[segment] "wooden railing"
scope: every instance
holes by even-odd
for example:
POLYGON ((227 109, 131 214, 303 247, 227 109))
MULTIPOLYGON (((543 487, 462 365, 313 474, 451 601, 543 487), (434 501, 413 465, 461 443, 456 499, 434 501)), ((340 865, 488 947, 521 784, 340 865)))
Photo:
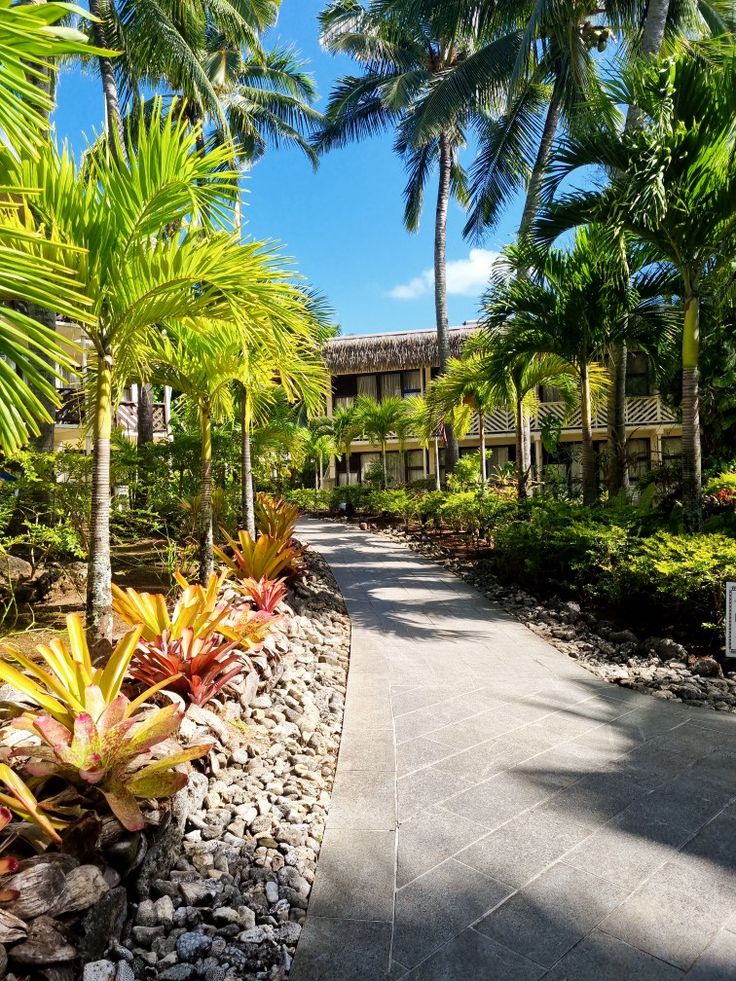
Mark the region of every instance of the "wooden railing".
MULTIPOLYGON (((61 404, 56 411, 56 424, 78 427, 83 426, 85 421, 85 404, 83 392, 76 388, 60 388, 59 393, 61 404)), ((116 410, 115 425, 123 429, 129 434, 135 434, 137 430, 137 403, 130 401, 122 401, 116 410)), ((153 403, 153 413, 154 433, 158 435, 167 433, 164 403, 153 403)))

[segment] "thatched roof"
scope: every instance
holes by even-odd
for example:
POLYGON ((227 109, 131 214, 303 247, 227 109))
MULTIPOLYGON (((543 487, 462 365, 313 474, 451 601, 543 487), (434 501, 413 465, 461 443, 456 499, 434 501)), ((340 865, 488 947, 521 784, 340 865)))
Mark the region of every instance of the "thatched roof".
MULTIPOLYGON (((436 330, 422 330, 366 335, 350 335, 333 338, 326 343, 324 350, 326 364, 333 375, 338 375, 414 369, 424 365, 435 366, 439 364, 436 330)), ((450 346, 452 355, 459 354, 463 344, 476 328, 473 324, 450 328, 450 346)))

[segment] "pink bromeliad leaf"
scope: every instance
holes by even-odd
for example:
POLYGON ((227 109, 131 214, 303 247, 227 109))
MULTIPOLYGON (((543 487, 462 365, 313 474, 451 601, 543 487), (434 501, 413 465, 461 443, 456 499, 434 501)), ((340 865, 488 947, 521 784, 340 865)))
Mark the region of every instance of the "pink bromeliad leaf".
POLYGON ((133 794, 120 783, 116 782, 115 786, 111 789, 103 789, 102 791, 113 813, 127 830, 132 832, 142 830, 144 826, 144 820, 139 806, 133 794))
POLYGON ((49 716, 40 716, 35 720, 34 725, 37 731, 59 759, 64 762, 72 762, 72 734, 66 726, 49 716))

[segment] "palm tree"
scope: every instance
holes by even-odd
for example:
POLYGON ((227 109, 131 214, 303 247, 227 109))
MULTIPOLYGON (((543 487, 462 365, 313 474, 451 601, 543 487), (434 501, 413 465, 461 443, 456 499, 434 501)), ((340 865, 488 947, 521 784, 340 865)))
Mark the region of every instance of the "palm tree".
POLYGON ((378 402, 369 396, 359 396, 355 404, 357 422, 363 435, 372 442, 379 443, 381 447, 384 489, 388 489, 387 452, 387 441, 392 434, 397 434, 402 431, 407 415, 407 405, 405 400, 398 396, 390 396, 378 402))
POLYGON ((353 405, 348 407, 339 407, 334 410, 331 419, 330 433, 336 449, 336 456, 343 456, 346 463, 347 482, 350 483, 350 467, 353 441, 360 434, 360 427, 357 415, 356 407, 353 405))
POLYGON ((484 371, 484 357, 479 351, 464 356, 450 359, 446 374, 437 378, 432 384, 428 398, 430 405, 441 415, 450 411, 459 404, 466 404, 477 417, 480 449, 480 489, 484 490, 487 482, 485 414, 496 404, 498 394, 484 371))
POLYGON ((705 273, 730 253, 736 220, 736 130, 732 124, 736 114, 736 62, 731 54, 716 60, 706 52, 691 51, 643 67, 625 76, 615 90, 618 101, 639 107, 645 122, 636 130, 622 133, 602 126, 590 135, 571 138, 560 155, 560 172, 566 174, 583 165, 600 164, 612 175, 607 188, 562 196, 540 222, 540 232, 547 240, 583 220, 600 220, 619 227, 646 245, 678 274, 682 313, 683 500, 689 523, 696 528, 700 522, 701 462, 698 383, 700 299, 705 273))
POLYGON ((638 333, 648 339, 668 328, 667 310, 659 303, 660 281, 641 277, 633 288, 628 286, 615 240, 600 227, 591 226, 578 229, 572 249, 568 251, 552 249, 546 253, 520 248, 508 250, 513 262, 523 270, 523 275, 511 279, 500 273, 493 282, 485 305, 485 327, 499 345, 499 357, 512 361, 520 355, 539 354, 553 355, 565 362, 578 376, 582 435, 582 484, 584 505, 593 504, 597 498, 595 461, 592 428, 592 397, 594 390, 605 387, 606 371, 598 363, 609 343, 627 329, 633 337, 638 333))
MULTIPOLYGON (((109 525, 110 491, 110 440, 114 403, 121 382, 143 374, 145 350, 158 325, 170 320, 194 321, 202 317, 239 321, 245 309, 267 310, 288 287, 287 274, 258 244, 241 245, 233 234, 221 228, 231 215, 237 188, 237 173, 229 168, 233 158, 225 148, 205 154, 197 150, 195 136, 182 120, 164 116, 160 106, 154 108, 149 123, 140 121, 127 163, 92 156, 80 170, 68 153, 49 148, 35 161, 25 161, 18 171, 20 186, 38 186, 32 207, 46 226, 55 228, 62 240, 78 249, 75 266, 91 309, 84 329, 94 355, 92 428, 94 461, 88 585, 88 623, 92 637, 109 637, 111 628, 109 525), (162 231, 188 218, 187 230, 177 236, 165 236, 162 231)), ((256 337, 263 329, 257 317, 248 326, 256 337)))
MULTIPOLYGON (((53 411, 58 404, 53 363, 70 369, 69 352, 63 349, 55 332, 55 312, 84 321, 88 304, 75 280, 70 257, 58 239, 49 239, 37 229, 28 210, 29 195, 19 192, 4 200, 0 208, 0 383, 0 448, 5 452, 14 452, 32 436, 53 433, 53 411)), ((10 162, 24 155, 35 159, 47 136, 48 116, 52 108, 49 79, 55 68, 55 59, 68 54, 94 53, 81 32, 58 24, 73 11, 68 4, 18 5, 9 0, 0 1, 0 146, 10 162)))
MULTIPOLYGON (((321 15, 322 43, 332 54, 348 54, 364 67, 361 75, 341 78, 330 96, 323 127, 315 143, 320 153, 391 127, 397 129, 395 148, 404 158, 408 173, 405 200, 404 224, 410 232, 418 229, 426 184, 435 167, 438 173, 434 226, 434 292, 440 370, 446 370, 450 354, 446 272, 447 207, 453 198, 464 204, 467 199, 465 175, 457 157, 465 142, 466 113, 446 118, 427 139, 419 139, 415 122, 437 79, 451 76, 473 50, 474 34, 472 30, 452 36, 435 33, 432 16, 412 21, 382 10, 375 4, 366 7, 357 0, 334 0, 321 15)), ((452 467, 457 457, 457 440, 448 426, 448 465, 452 467)))

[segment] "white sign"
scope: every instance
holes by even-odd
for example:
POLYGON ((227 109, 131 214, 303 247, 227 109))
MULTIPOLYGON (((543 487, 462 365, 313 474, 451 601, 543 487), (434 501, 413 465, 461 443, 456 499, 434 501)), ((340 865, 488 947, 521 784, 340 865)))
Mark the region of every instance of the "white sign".
POLYGON ((728 582, 726 585, 726 655, 730 657, 736 657, 736 582, 728 582))

